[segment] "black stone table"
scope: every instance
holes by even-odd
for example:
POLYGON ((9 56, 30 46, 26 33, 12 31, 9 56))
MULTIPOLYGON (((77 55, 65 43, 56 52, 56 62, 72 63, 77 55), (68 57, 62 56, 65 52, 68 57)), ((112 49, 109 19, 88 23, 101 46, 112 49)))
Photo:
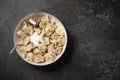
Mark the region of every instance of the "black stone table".
POLYGON ((120 0, 0 0, 0 80, 120 80, 120 0), (68 33, 68 37, 69 39, 67 49, 64 54, 58 61, 51 65, 43 67, 39 67, 33 66, 23 61, 18 55, 16 51, 15 51, 10 56, 9 52, 10 50, 13 46, 13 33, 16 26, 19 21, 25 16, 30 13, 34 12, 38 12, 40 11, 47 12, 52 14, 59 18, 62 21, 66 28, 68 33))

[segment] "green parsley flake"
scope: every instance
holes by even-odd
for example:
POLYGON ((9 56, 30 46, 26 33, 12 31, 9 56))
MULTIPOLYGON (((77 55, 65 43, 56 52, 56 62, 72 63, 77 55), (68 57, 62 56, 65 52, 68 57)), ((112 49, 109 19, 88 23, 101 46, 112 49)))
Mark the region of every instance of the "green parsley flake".
POLYGON ((59 42, 56 42, 56 46, 60 45, 59 44, 59 42))
POLYGON ((42 29, 45 29, 46 27, 45 23, 44 25, 43 23, 41 26, 42 29))
POLYGON ((29 32, 24 33, 28 36, 29 34, 29 32))

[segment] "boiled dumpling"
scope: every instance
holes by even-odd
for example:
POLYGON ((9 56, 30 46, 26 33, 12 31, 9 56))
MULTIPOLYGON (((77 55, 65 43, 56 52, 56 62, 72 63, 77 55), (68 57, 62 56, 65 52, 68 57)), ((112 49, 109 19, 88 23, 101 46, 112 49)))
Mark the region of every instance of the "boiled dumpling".
POLYGON ((55 50, 55 54, 58 55, 61 53, 62 49, 62 47, 57 47, 55 50))
POLYGON ((34 32, 34 26, 29 25, 28 28, 29 33, 31 36, 34 32))
POLYGON ((47 51, 48 49, 48 53, 53 52, 55 52, 55 48, 53 44, 51 44, 50 46, 49 44, 47 51))
POLYGON ((20 30, 17 32, 17 36, 21 37, 24 33, 22 30, 20 30))
POLYGON ((39 48, 35 48, 33 51, 34 54, 42 54, 42 52, 39 48))
POLYGON ((26 38, 22 41, 24 41, 24 45, 27 45, 30 41, 30 36, 26 36, 28 37, 24 37, 26 38))
POLYGON ((22 29, 24 31, 28 30, 27 29, 27 23, 25 22, 23 22, 22 29))
POLYGON ((57 39, 56 46, 63 46, 65 41, 64 37, 60 37, 57 39))
POLYGON ((20 51, 20 52, 27 51, 26 48, 26 46, 18 46, 20 51))
POLYGON ((25 57, 26 57, 26 58, 28 61, 32 61, 33 55, 33 53, 32 52, 28 52, 25 57))
POLYGON ((34 28, 34 31, 38 33, 39 35, 41 33, 41 29, 39 28, 34 28))
POLYGON ((56 27, 56 26, 48 24, 49 25, 46 25, 45 31, 47 36, 49 36, 55 31, 56 27))
POLYGON ((18 44, 20 46, 24 45, 23 41, 19 41, 18 44))
POLYGON ((64 35, 64 34, 63 30, 59 27, 55 30, 56 33, 62 36, 64 35))
POLYGON ((52 39, 55 39, 59 37, 59 36, 55 31, 51 36, 52 39))
POLYGON ((46 51, 47 49, 47 46, 43 44, 39 44, 38 48, 39 48, 41 52, 42 50, 43 55, 46 51))
POLYGON ((54 44, 58 41, 56 39, 52 39, 49 41, 53 44, 54 44))
POLYGON ((42 44, 47 45, 51 44, 49 42, 49 38, 48 37, 44 37, 43 40, 42 44))
POLYGON ((47 53, 44 55, 45 61, 49 62, 55 60, 56 56, 56 54, 51 52, 52 53, 47 53))
POLYGON ((42 30, 40 36, 43 36, 41 37, 45 36, 45 30, 42 30))
POLYGON ((26 46, 26 50, 29 51, 31 51, 33 49, 33 45, 34 44, 30 43, 26 46))
POLYGON ((38 54, 39 55, 35 55, 33 58, 33 62, 39 63, 40 62, 44 62, 44 60, 43 56, 38 54))
POLYGON ((44 15, 41 19, 41 22, 46 23, 50 22, 49 21, 49 18, 47 14, 45 17, 44 15))

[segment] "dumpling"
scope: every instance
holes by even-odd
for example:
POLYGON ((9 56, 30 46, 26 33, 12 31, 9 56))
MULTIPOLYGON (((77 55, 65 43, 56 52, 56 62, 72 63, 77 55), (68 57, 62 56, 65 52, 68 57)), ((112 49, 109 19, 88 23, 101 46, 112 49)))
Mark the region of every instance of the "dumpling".
POLYGON ((26 50, 29 51, 31 51, 33 49, 33 45, 34 44, 30 43, 26 46, 26 50))
POLYGON ((57 40, 58 39, 52 39, 49 41, 53 44, 56 44, 57 40))
POLYGON ((39 63, 40 62, 44 62, 44 60, 43 56, 38 54, 39 55, 34 55, 33 60, 33 62, 39 63))
POLYGON ((65 41, 65 38, 62 36, 61 36, 56 40, 58 41, 54 44, 57 46, 63 46, 65 41))
POLYGON ((18 48, 20 51, 21 52, 27 51, 25 46, 18 46, 18 48))
POLYGON ((17 46, 18 49, 23 57, 24 57, 27 52, 26 47, 24 46, 17 46))
POLYGON ((39 23, 39 28, 43 30, 46 28, 46 23, 40 22, 39 23))
POLYGON ((55 31, 56 33, 62 36, 64 35, 64 34, 63 30, 59 27, 57 27, 57 29, 55 31))
POLYGON ((47 49, 47 46, 43 44, 39 44, 38 48, 39 48, 41 52, 42 50, 43 55, 46 51, 47 49))
POLYGON ((55 31, 51 36, 52 39, 55 39, 59 37, 59 36, 55 31))
POLYGON ((22 25, 22 30, 25 31, 27 30, 27 23, 24 21, 22 25))
POLYGON ((24 58, 27 53, 27 51, 22 51, 21 54, 24 58))
POLYGON ((49 36, 55 31, 56 27, 57 26, 53 25, 47 24, 49 25, 46 25, 45 31, 47 36, 49 36))
POLYGON ((30 36, 26 36, 24 40, 23 39, 24 45, 27 45, 30 41, 30 36))
POLYGON ((55 48, 53 44, 51 44, 50 46, 49 44, 47 51, 48 49, 48 53, 53 52, 55 52, 55 48))
POLYGON ((25 56, 26 53, 27 55, 27 51, 25 46, 18 46, 18 48, 20 52, 23 57, 25 56))
POLYGON ((29 33, 31 36, 34 32, 34 26, 29 25, 28 28, 29 33))
POLYGON ((45 61, 49 62, 55 60, 56 56, 56 54, 51 52, 52 53, 47 53, 44 55, 45 61))
POLYGON ((46 35, 48 36, 52 34, 53 32, 50 26, 51 25, 47 25, 45 29, 46 35))
POLYGON ((55 47, 62 46, 64 45, 65 40, 63 36, 60 36, 56 39, 52 39, 49 41, 53 44, 55 44, 55 47))
POLYGON ((33 55, 33 53, 32 52, 28 52, 25 57, 28 61, 32 61, 33 55))
POLYGON ((51 44, 49 42, 49 38, 48 37, 44 37, 43 40, 42 44, 47 45, 51 44))
POLYGON ((20 46, 24 45, 23 41, 19 41, 18 44, 20 46))
POLYGON ((39 48, 35 48, 34 50, 33 48, 33 53, 36 54, 42 54, 42 52, 39 48))
POLYGON ((41 33, 41 29, 39 28, 34 28, 34 31, 38 33, 39 35, 41 33))
POLYGON ((57 47, 55 50, 55 54, 58 55, 62 52, 62 47, 57 47))
POLYGON ((42 30, 40 36, 43 36, 41 37, 45 36, 45 30, 42 30))
POLYGON ((46 23, 50 22, 49 21, 49 18, 47 14, 45 17, 44 15, 41 19, 41 22, 46 23))
POLYGON ((17 36, 21 37, 24 33, 22 30, 20 30, 17 32, 17 36))

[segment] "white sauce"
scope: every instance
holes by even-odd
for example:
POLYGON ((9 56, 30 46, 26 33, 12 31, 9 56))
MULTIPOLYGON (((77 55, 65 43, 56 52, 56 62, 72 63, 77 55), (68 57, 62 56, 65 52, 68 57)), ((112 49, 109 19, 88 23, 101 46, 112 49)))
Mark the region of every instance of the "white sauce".
POLYGON ((38 46, 39 42, 40 42, 44 41, 42 40, 42 36, 38 35, 38 33, 37 32, 33 33, 32 37, 31 35, 30 37, 30 41, 36 46, 38 46))

